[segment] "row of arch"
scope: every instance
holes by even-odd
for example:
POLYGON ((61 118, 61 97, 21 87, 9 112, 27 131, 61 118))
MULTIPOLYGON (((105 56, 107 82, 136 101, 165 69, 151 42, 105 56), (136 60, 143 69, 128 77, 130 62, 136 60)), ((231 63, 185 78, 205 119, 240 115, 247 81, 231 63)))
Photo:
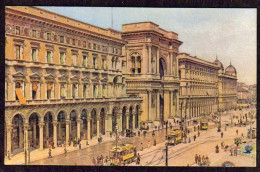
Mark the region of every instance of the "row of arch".
POLYGON ((140 124, 140 105, 133 105, 129 107, 124 106, 121 110, 115 106, 109 115, 107 108, 100 108, 102 109, 92 108, 90 112, 84 107, 80 112, 74 109, 67 113, 66 110, 59 110, 56 116, 52 111, 48 111, 42 116, 37 112, 32 112, 27 119, 23 113, 15 113, 7 122, 6 129, 6 144, 7 148, 6 150, 14 154, 24 151, 29 145, 30 150, 48 148, 49 146, 49 142, 53 142, 55 147, 61 144, 67 144, 70 139, 74 139, 89 140, 101 135, 104 135, 111 132, 116 132, 116 125, 119 126, 118 132, 123 132, 127 129, 137 129, 140 124))

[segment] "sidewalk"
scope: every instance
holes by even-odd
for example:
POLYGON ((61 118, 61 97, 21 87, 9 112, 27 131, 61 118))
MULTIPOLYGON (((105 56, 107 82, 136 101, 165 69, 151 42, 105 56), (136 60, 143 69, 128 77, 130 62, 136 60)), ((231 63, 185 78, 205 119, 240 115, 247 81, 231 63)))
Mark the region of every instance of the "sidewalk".
MULTIPOLYGON (((49 154, 49 150, 48 148, 42 149, 44 150, 37 149, 30 152, 30 162, 31 162, 43 159, 48 158, 49 154)), ((4 165, 24 165, 25 161, 25 154, 26 153, 22 152, 18 154, 17 154, 10 159, 9 161, 7 157, 5 157, 4 165)), ((93 139, 89 141, 89 145, 86 145, 86 140, 82 140, 81 143, 81 149, 84 149, 88 147, 93 146, 98 144, 98 142, 97 138, 93 138, 93 139)), ((51 155, 54 156, 64 154, 64 147, 56 147, 56 148, 51 150, 51 155)), ((101 144, 105 142, 115 141, 115 137, 109 138, 111 137, 106 136, 102 136, 103 140, 101 144)), ((79 150, 78 144, 77 147, 73 147, 73 145, 72 145, 68 147, 67 148, 67 153, 74 151, 79 150)), ((126 138, 121 136, 120 136, 121 139, 126 138)))

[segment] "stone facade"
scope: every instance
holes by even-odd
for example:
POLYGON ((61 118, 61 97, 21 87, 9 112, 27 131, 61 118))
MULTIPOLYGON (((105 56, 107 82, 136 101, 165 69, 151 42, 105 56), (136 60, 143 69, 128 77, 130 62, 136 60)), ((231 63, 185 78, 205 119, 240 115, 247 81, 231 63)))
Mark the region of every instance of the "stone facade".
POLYGON ((219 67, 214 63, 206 61, 196 57, 197 56, 192 56, 186 53, 181 53, 178 55, 179 65, 180 87, 180 105, 179 103, 180 109, 180 116, 187 121, 197 118, 203 115, 208 115, 218 110, 218 73, 219 67))
POLYGON ((123 131, 128 128, 135 129, 139 128, 142 106, 142 97, 129 97, 126 93, 126 80, 122 73, 126 67, 123 62, 125 57, 122 53, 122 47, 127 43, 122 40, 120 32, 110 29, 104 29, 84 23, 44 10, 32 7, 6 7, 5 15, 6 19, 6 37, 5 41, 6 51, 5 63, 6 67, 5 72, 5 121, 6 127, 5 140, 6 152, 16 153, 18 151, 29 146, 42 149, 48 147, 48 141, 53 141, 55 146, 60 143, 67 143, 70 138, 92 139, 102 134, 108 134, 115 131, 115 127, 117 122, 119 132, 123 131))
POLYGON ((177 57, 179 46, 183 43, 178 40, 178 36, 175 32, 165 31, 156 24, 151 22, 142 22, 140 23, 123 24, 122 29, 122 38, 128 42, 124 49, 126 53, 125 61, 127 67, 125 72, 127 88, 127 94, 133 96, 139 96, 143 98, 141 119, 143 127, 158 125, 161 123, 178 116, 179 85, 178 70, 178 61, 177 57))

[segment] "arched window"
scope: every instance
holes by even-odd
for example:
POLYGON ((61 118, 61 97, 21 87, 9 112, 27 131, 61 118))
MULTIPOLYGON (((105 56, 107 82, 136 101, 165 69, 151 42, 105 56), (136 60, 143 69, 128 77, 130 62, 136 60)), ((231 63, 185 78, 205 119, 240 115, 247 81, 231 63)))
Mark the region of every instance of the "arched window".
POLYGON ((132 65, 131 70, 132 73, 135 73, 135 57, 133 55, 131 58, 132 65))
POLYGON ((141 57, 139 55, 137 58, 137 67, 138 73, 141 73, 141 57))

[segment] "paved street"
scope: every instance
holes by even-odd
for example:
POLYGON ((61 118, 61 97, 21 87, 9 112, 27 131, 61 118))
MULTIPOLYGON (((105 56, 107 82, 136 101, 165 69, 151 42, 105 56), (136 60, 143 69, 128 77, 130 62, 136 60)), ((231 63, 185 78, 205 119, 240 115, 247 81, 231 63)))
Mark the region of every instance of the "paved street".
MULTIPOLYGON (((229 156, 229 152, 225 152, 220 148, 220 153, 216 154, 215 151, 215 147, 218 143, 219 147, 222 141, 224 141, 226 145, 234 145, 234 137, 244 135, 246 138, 247 132, 251 125, 244 127, 228 127, 226 132, 222 126, 222 130, 225 138, 220 138, 220 132, 217 132, 217 128, 213 128, 206 131, 200 131, 200 137, 197 137, 196 141, 193 141, 193 137, 197 132, 193 132, 188 135, 192 139, 191 143, 182 143, 175 146, 169 146, 169 150, 168 154, 169 159, 168 164, 170 166, 187 166, 188 164, 191 166, 196 166, 194 159, 195 154, 208 156, 210 161, 210 166, 220 166, 225 160, 234 162, 235 166, 255 166, 256 162, 255 158, 250 158, 239 155, 238 157, 229 156), (235 135, 238 128, 239 134, 235 135)), ((76 147, 69 147, 70 152, 65 156, 63 148, 57 148, 52 152, 59 152, 58 155, 51 158, 47 158, 48 150, 40 151, 34 153, 34 157, 37 154, 45 154, 45 158, 37 159, 32 159, 30 165, 92 165, 92 157, 96 157, 101 155, 105 156, 109 156, 109 151, 115 144, 115 137, 110 138, 105 136, 103 143, 99 144, 94 139, 87 148, 85 145, 85 141, 82 141, 82 149, 80 150, 76 147)), ((146 166, 165 166, 165 129, 156 132, 155 137, 152 137, 152 132, 147 133, 145 138, 141 133, 141 137, 129 137, 131 138, 120 137, 119 144, 124 143, 133 143, 137 148, 138 153, 141 155, 141 165, 146 166), (154 138, 158 141, 156 146, 152 146, 154 138), (143 144, 144 150, 140 152, 141 146, 141 141, 143 144), (147 148, 148 141, 150 139, 151 147, 147 148)), ((226 121, 230 123, 230 115, 226 114, 225 116, 222 116, 222 122, 226 121)), ((238 115, 242 112, 237 112, 233 113, 238 115)), ((21 164, 23 163, 23 159, 20 158, 21 164)), ((134 162, 128 165, 136 165, 134 162)), ((253 128, 256 124, 255 122, 253 128)), ((10 164, 12 164, 10 160, 10 164)))

